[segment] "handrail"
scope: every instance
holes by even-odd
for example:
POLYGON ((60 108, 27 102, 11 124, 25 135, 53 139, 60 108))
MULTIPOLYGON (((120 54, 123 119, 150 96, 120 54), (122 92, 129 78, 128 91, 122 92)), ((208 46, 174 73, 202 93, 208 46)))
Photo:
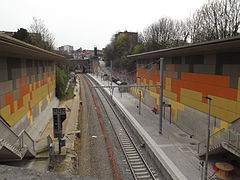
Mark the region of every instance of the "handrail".
MULTIPOLYGON (((214 136, 216 134, 226 129, 224 128, 221 129, 215 132, 210 135, 210 138, 214 136)), ((197 143, 200 144, 204 142, 207 141, 207 138, 205 138, 205 139, 197 143)))
POLYGON ((35 151, 35 143, 34 141, 28 133, 24 130, 21 131, 20 134, 17 135, 7 124, 3 119, 4 118, 0 117, 0 129, 2 128, 3 131, 5 131, 4 135, 1 136, 1 138, 5 139, 7 142, 14 146, 15 145, 19 146, 17 147, 21 149, 24 147, 25 144, 27 147, 27 148, 32 150, 35 151))
MULTIPOLYGON (((223 128, 219 130, 211 135, 210 134, 210 138, 213 144, 211 145, 215 145, 220 144, 223 142, 225 142, 231 144, 236 147, 239 148, 240 144, 240 133, 238 132, 236 132, 228 128, 223 128), (219 135, 221 136, 216 136, 219 135)), ((205 143, 207 139, 203 139, 205 140, 200 141, 197 146, 197 151, 199 154, 200 150, 200 146, 204 141, 205 143)))
POLYGON ((0 115, 0 120, 5 127, 10 131, 12 131, 10 132, 14 134, 14 136, 18 137, 18 136, 7 124, 0 115))
POLYGON ((23 140, 22 144, 23 142, 23 146, 24 144, 28 146, 26 147, 33 149, 31 150, 35 151, 35 142, 34 141, 28 133, 24 130, 20 133, 19 137, 22 136, 22 142, 23 140), (31 143, 29 147, 29 141, 30 139, 30 143, 31 143), (27 142, 25 141, 28 140, 27 142))

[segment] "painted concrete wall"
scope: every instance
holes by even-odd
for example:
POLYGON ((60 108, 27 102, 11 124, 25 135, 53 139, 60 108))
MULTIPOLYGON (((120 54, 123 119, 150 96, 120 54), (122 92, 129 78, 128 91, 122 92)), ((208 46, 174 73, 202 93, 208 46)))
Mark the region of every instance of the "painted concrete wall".
MULTIPOLYGON (((211 120, 212 132, 215 132, 221 129, 233 126, 240 117, 240 61, 233 60, 231 64, 226 64, 222 63, 222 75, 216 75, 216 64, 218 59, 216 54, 203 55, 203 61, 192 65, 186 63, 186 57, 182 55, 181 63, 172 64, 171 58, 165 58, 164 85, 164 92, 165 102, 172 105, 172 119, 179 127, 200 139, 204 138, 207 124, 208 112, 209 105, 207 100, 202 98, 202 96, 208 96, 212 98, 211 113, 211 120)), ((159 71, 158 64, 153 64, 145 68, 144 62, 141 61, 138 65, 136 78, 137 76, 142 78, 137 78, 138 84, 147 85, 159 84, 159 71)), ((160 89, 156 87, 152 87, 142 91, 144 92, 143 101, 151 107, 159 107, 159 93, 160 89)), ((132 92, 138 97, 138 91, 136 88, 131 88, 132 92)), ((166 118, 169 119, 169 108, 166 108, 166 118)), ((234 128, 239 132, 240 128, 234 128)))
POLYGON ((17 134, 21 132, 21 130, 26 129, 34 123, 41 112, 45 110, 48 106, 55 98, 55 86, 56 88, 55 67, 53 61, 42 61, 33 59, 14 58, 1 56, 0 59, 0 115, 5 121, 17 134))

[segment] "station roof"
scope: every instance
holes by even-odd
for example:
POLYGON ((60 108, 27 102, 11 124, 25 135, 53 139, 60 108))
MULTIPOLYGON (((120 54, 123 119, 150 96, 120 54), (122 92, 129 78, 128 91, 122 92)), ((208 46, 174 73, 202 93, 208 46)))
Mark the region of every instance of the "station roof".
POLYGON ((65 60, 65 57, 62 56, 46 50, 40 48, 24 42, 16 39, 4 34, 0 34, 0 55, 13 57, 30 58, 38 60, 47 60, 58 61, 65 60))
POLYGON ((156 59, 162 57, 167 57, 176 56, 187 55, 206 54, 215 53, 234 52, 240 52, 240 36, 239 36, 234 37, 225 39, 209 41, 205 42, 199 43, 183 46, 166 49, 164 49, 142 53, 137 54, 129 55, 126 57, 133 59, 156 59))

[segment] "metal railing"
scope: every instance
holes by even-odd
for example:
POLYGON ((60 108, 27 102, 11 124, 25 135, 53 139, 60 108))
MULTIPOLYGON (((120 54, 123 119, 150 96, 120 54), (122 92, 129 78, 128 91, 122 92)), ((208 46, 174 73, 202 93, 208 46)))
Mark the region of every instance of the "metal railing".
POLYGON ((7 140, 7 142, 13 145, 14 144, 18 141, 18 137, 12 129, 10 129, 10 128, 2 118, 0 116, 0 131, 1 133, 0 138, 6 140, 7 140))
POLYGON ((24 148, 28 148, 28 150, 32 151, 30 152, 35 152, 35 143, 34 141, 30 136, 24 129, 20 134, 19 137, 19 144, 21 149, 24 148))
POLYGON ((14 147, 18 148, 20 150, 24 148, 28 148, 33 154, 35 151, 35 143, 33 139, 30 136, 25 130, 22 130, 20 134, 18 135, 7 125, 1 117, 0 118, 0 132, 2 132, 0 136, 1 139, 3 139, 14 147))
MULTIPOLYGON (((210 136, 210 151, 211 149, 211 148, 215 148, 221 145, 222 141, 223 142, 227 143, 231 145, 237 149, 240 150, 240 133, 237 132, 230 129, 223 128, 218 131, 214 133, 210 136)), ((199 155, 200 152, 201 153, 206 152, 206 147, 207 139, 204 139, 204 140, 198 143, 197 151, 199 155)))

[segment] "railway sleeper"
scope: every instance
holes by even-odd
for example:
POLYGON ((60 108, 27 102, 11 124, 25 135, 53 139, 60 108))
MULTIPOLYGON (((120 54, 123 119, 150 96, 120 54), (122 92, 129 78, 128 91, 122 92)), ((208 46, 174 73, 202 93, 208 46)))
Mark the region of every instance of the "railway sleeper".
POLYGON ((146 168, 134 168, 134 172, 148 172, 146 168))
POLYGON ((139 159, 130 159, 128 160, 132 163, 131 164, 134 162, 141 162, 142 163, 141 159, 137 158, 139 159))
POLYGON ((148 171, 144 171, 146 172, 135 172, 135 174, 137 178, 142 178, 140 177, 144 178, 142 177, 146 178, 150 178, 151 177, 148 171))
POLYGON ((152 179, 150 175, 145 175, 147 176, 141 176, 137 177, 137 179, 141 179, 152 180, 153 178, 152 179))
POLYGON ((126 152, 127 155, 135 155, 135 156, 139 154, 135 151, 130 151, 132 152, 126 152))
POLYGON ((142 165, 132 165, 132 168, 145 168, 145 165, 141 164, 142 165))
POLYGON ((126 147, 125 150, 128 151, 136 151, 135 148, 131 147, 126 147))
POLYGON ((140 156, 138 155, 129 155, 128 158, 131 159, 139 159, 140 161, 140 156))
POLYGON ((138 165, 143 165, 144 166, 143 162, 141 161, 136 162, 138 161, 134 162, 131 162, 132 167, 133 166, 138 165))

